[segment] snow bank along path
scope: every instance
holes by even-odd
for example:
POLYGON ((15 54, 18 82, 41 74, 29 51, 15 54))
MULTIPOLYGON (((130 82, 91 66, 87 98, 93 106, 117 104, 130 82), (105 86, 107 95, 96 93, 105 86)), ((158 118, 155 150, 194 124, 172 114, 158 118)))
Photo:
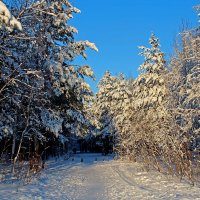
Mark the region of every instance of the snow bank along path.
POLYGON ((63 158, 57 161, 48 161, 48 168, 42 172, 40 176, 29 184, 25 185, 5 181, 0 183, 0 200, 33 200, 93 200, 149 200, 164 199, 168 200, 179 199, 185 200, 189 199, 194 200, 200 200, 200 188, 196 186, 192 186, 185 182, 180 182, 177 178, 168 177, 156 172, 147 172, 143 170, 139 164, 112 160, 112 156, 102 156, 99 154, 77 154, 74 159, 64 160, 63 158), (82 158, 84 162, 80 162, 82 158))

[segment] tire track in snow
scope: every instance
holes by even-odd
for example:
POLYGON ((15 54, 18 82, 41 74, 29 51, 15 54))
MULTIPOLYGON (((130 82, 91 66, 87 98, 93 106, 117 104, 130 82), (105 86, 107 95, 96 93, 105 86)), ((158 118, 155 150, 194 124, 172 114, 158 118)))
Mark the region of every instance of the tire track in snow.
MULTIPOLYGON (((182 183, 177 181, 177 179, 171 177, 171 178, 165 176, 155 171, 151 172, 138 172, 136 163, 123 163, 119 162, 110 166, 113 171, 113 175, 115 172, 115 180, 119 179, 120 185, 116 184, 112 185, 117 189, 127 191, 126 195, 124 191, 124 196, 117 198, 117 196, 113 194, 110 197, 110 199, 121 199, 128 200, 145 200, 149 199, 156 200, 156 199, 161 200, 161 199, 165 200, 172 199, 182 199, 186 200, 190 199, 195 200, 200 200, 199 188, 192 187, 186 183, 182 183), (134 195, 128 195, 128 193, 132 194, 134 195), (124 184, 126 188, 124 190, 124 184)), ((140 168, 141 170, 141 165, 140 168)))

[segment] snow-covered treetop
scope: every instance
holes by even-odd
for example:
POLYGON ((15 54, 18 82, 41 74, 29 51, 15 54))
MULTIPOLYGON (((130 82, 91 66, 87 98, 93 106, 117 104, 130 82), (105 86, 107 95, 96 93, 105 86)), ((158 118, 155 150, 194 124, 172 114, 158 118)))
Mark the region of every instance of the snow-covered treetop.
POLYGON ((152 48, 148 48, 143 46, 139 47, 142 51, 140 55, 144 56, 144 64, 140 65, 139 69, 141 73, 137 79, 134 81, 135 85, 133 93, 135 98, 134 103, 134 107, 135 109, 139 109, 143 108, 147 109, 151 107, 158 107, 158 106, 163 104, 163 101, 167 91, 166 90, 164 82, 164 76, 166 72, 164 54, 159 48, 160 44, 159 43, 159 39, 154 36, 156 35, 152 34, 149 40, 149 42, 152 48))
POLYGON ((12 31, 14 29, 22 30, 22 27, 20 22, 11 14, 9 10, 4 3, 0 0, 0 29, 4 27, 5 28, 10 31, 12 31))
POLYGON ((141 66, 140 64, 139 70, 144 73, 146 72, 155 73, 159 73, 165 70, 165 66, 164 53, 160 51, 159 46, 160 46, 158 37, 157 39, 154 34, 152 34, 150 40, 149 38, 149 42, 151 46, 151 48, 147 48, 143 46, 141 46, 138 48, 144 51, 139 54, 145 57, 145 61, 141 66))

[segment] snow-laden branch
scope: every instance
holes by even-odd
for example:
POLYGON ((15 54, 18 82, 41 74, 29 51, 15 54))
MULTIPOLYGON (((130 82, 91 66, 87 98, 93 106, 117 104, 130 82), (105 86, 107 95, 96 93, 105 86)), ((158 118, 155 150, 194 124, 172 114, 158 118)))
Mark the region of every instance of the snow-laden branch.
POLYGON ((11 14, 9 10, 6 6, 1 0, 0 3, 0 28, 1 28, 5 27, 6 29, 11 31, 11 30, 15 29, 22 30, 22 26, 20 22, 11 14))

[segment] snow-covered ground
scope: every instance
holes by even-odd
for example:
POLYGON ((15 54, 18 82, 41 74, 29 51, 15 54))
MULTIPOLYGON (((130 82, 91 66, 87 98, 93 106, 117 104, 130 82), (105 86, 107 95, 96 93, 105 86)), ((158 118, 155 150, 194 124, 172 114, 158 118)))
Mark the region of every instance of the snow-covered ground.
POLYGON ((0 183, 0 200, 43 200, 41 199, 50 200, 143 200, 150 199, 154 200, 159 199, 183 199, 200 200, 200 188, 196 186, 192 186, 185 182, 180 182, 177 178, 168 177, 154 171, 147 172, 138 164, 125 161, 117 161, 112 159, 112 156, 102 156, 99 154, 77 154, 73 159, 65 160, 62 158, 56 161, 54 160, 49 161, 47 167, 38 178, 34 180, 29 184, 25 185, 17 183, 12 183, 9 181, 4 181, 0 183))

